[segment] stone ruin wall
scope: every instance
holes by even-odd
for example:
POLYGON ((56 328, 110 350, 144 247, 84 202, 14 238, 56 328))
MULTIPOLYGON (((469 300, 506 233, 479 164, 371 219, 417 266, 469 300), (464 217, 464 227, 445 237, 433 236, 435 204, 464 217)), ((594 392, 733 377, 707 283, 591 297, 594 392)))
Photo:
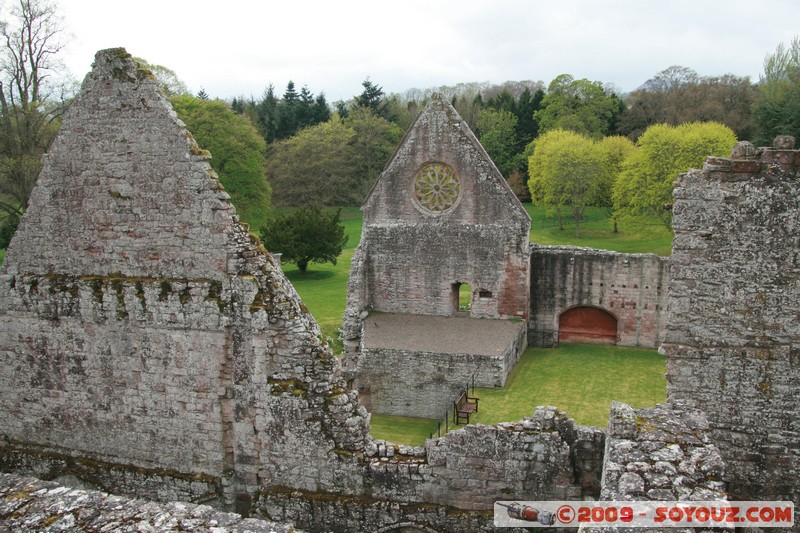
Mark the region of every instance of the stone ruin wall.
POLYGON ((444 316, 455 315, 452 295, 454 283, 469 283, 473 295, 470 316, 477 318, 527 318, 528 306, 530 218, 476 138, 447 101, 435 96, 414 122, 368 196, 362 208, 364 220, 361 239, 353 258, 348 287, 347 306, 343 322, 343 338, 348 351, 358 351, 363 319, 369 311, 444 316), (451 168, 458 180, 458 196, 451 206, 440 211, 420 205, 413 192, 419 170, 432 163, 451 168))
POLYGON ((429 353, 425 351, 381 348, 373 349, 365 346, 357 356, 358 382, 367 384, 369 392, 362 402, 370 412, 407 417, 411 412, 416 417, 440 420, 466 386, 502 388, 508 376, 526 345, 526 331, 524 327, 519 327, 516 342, 509 345, 503 354, 491 356, 466 353, 429 353), (394 369, 390 374, 385 371, 387 367, 394 369))
POLYGON ((709 436, 709 425, 704 413, 683 401, 638 409, 616 401, 612 402, 607 433, 600 501, 708 501, 723 500, 727 497, 724 480, 726 466, 717 448, 709 436))
POLYGON ((618 321, 618 344, 628 346, 658 347, 663 337, 668 314, 669 258, 648 254, 629 254, 570 246, 545 246, 533 245, 531 255, 531 310, 529 324, 529 344, 537 346, 550 346, 558 342, 559 317, 567 310, 579 306, 599 308, 613 315, 618 321))
POLYGON ((368 434, 368 416, 335 372, 335 357, 317 340, 319 329, 278 267, 239 221, 208 162, 209 155, 198 148, 148 73, 138 69, 127 53, 119 49, 100 52, 49 153, 29 207, 8 250, 0 277, 0 460, 1 469, 25 471, 49 479, 66 474, 107 490, 161 499, 207 501, 246 509, 251 494, 276 480, 306 490, 354 490, 334 472, 357 469, 333 451, 362 451, 368 434))
POLYGON ((675 233, 672 258, 671 313, 662 350, 667 357, 668 401, 691 400, 707 414, 711 433, 729 467, 726 474, 732 499, 766 499, 800 501, 800 345, 800 265, 797 260, 800 247, 800 151, 793 149, 793 138, 777 138, 775 148, 755 149, 750 143, 739 143, 730 158, 709 158, 702 170, 689 171, 676 181, 673 225, 675 233))
POLYGON ((29 208, 7 253, 0 279, 0 469, 153 499, 194 501, 299 523, 313 530, 377 529, 413 523, 444 531, 491 529, 491 503, 503 497, 566 498, 597 490, 602 452, 602 432, 579 427, 551 409, 514 424, 466 428, 413 449, 375 440, 369 436, 369 416, 341 378, 339 363, 319 340, 319 329, 274 261, 237 218, 204 153, 176 117, 147 72, 139 70, 123 49, 101 51, 47 158, 29 208))
POLYGON ((324 530, 344 531, 379 530, 403 523, 436 531, 493 531, 492 509, 495 501, 517 497, 546 500, 579 499, 584 495, 599 493, 605 433, 597 428, 578 426, 562 412, 553 407, 537 407, 532 416, 513 423, 503 423, 492 426, 473 425, 448 433, 446 437, 429 439, 424 447, 399 446, 381 441, 371 441, 365 453, 368 465, 364 478, 367 491, 360 497, 323 494, 307 494, 279 489, 262 491, 258 503, 273 520, 290 522, 316 530, 311 524, 312 517, 324 517, 324 530))

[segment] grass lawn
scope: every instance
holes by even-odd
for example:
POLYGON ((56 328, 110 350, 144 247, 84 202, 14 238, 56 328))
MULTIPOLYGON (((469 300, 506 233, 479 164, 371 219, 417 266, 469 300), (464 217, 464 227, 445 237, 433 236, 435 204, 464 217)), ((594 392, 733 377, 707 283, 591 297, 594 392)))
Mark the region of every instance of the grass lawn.
MULTIPOLYGON (((533 413, 535 407, 541 405, 553 405, 564 411, 579 424, 606 427, 611 400, 619 400, 637 407, 649 407, 666 401, 665 358, 652 349, 629 348, 603 345, 563 344, 556 348, 529 348, 523 354, 503 389, 476 388, 475 395, 480 398, 479 412, 471 417, 471 423, 492 424, 505 421, 516 421, 533 413)), ((436 421, 372 414, 372 433, 374 437, 402 444, 422 445, 436 426, 436 421)))
POLYGON ((347 243, 335 266, 329 263, 310 263, 305 273, 301 272, 294 264, 285 263, 282 268, 313 316, 319 324, 325 337, 330 337, 337 353, 343 351, 337 330, 341 327, 346 301, 347 283, 352 256, 355 248, 359 243, 362 225, 362 216, 359 208, 352 207, 341 209, 341 219, 348 237, 347 243))
POLYGON ((671 255, 672 235, 664 225, 658 222, 646 221, 623 223, 619 225, 618 233, 613 233, 613 222, 605 208, 586 208, 586 220, 582 221, 580 227, 580 238, 575 236, 575 223, 571 220, 565 221, 563 230, 559 229, 557 218, 553 215, 547 216, 545 208, 528 204, 524 205, 532 220, 531 231, 531 241, 538 244, 549 245, 567 245, 582 246, 628 253, 653 253, 664 256, 671 255))
POLYGON ((437 421, 428 419, 372 414, 371 419, 371 433, 374 438, 386 440, 398 444, 421 446, 437 428, 437 421))
POLYGON ((619 400, 637 407, 648 407, 666 401, 666 360, 653 349, 629 348, 606 345, 562 344, 557 348, 530 348, 525 351, 509 377, 505 389, 476 388, 474 393, 480 400, 480 411, 471 418, 471 422, 489 424, 505 421, 515 421, 532 414, 537 405, 553 405, 564 411, 579 424, 606 427, 611 400, 619 400))

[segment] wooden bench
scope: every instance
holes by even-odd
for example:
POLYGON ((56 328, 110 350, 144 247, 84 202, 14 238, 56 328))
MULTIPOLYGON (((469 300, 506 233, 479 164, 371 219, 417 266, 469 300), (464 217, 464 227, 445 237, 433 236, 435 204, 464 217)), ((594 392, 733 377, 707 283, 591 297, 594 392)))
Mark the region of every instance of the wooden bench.
POLYGON ((465 424, 469 424, 469 418, 472 413, 478 412, 478 404, 479 398, 468 396, 467 390, 464 390, 460 395, 458 399, 454 404, 454 420, 457 426, 463 421, 465 424))

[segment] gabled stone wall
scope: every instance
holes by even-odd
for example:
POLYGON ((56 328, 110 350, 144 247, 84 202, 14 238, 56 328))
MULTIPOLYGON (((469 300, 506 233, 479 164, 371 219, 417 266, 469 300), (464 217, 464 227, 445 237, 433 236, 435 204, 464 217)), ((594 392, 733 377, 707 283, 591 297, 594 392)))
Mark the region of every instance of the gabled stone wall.
POLYGON ((711 431, 729 468, 726 474, 730 493, 736 498, 800 500, 800 347, 800 268, 798 264, 800 217, 800 151, 793 149, 793 140, 778 138, 776 148, 756 149, 749 143, 739 143, 730 158, 708 158, 703 170, 691 170, 676 181, 673 227, 675 232, 670 290, 671 314, 662 351, 667 357, 668 400, 691 399, 707 414, 711 431))
POLYGON ((9 248, 0 277, 0 465, 50 478, 69 473, 98 488, 154 498, 204 500, 247 509, 250 495, 279 478, 282 484, 310 490, 360 487, 357 475, 349 485, 336 477, 336 470, 357 468, 336 453, 362 451, 368 435, 368 414, 357 406, 357 394, 344 388, 333 353, 319 341, 319 328, 268 253, 241 223, 208 162, 209 154, 198 148, 148 72, 140 69, 123 49, 100 51, 47 157, 26 213, 9 248))
POLYGON ((468 283, 472 292, 472 307, 468 315, 475 318, 528 318, 529 262, 528 258, 530 218, 476 138, 447 100, 437 96, 432 99, 411 127, 363 205, 364 221, 360 243, 353 257, 343 329, 345 344, 349 351, 356 351, 360 342, 362 321, 367 311, 445 316, 454 316, 458 311, 453 298, 454 285, 468 283))

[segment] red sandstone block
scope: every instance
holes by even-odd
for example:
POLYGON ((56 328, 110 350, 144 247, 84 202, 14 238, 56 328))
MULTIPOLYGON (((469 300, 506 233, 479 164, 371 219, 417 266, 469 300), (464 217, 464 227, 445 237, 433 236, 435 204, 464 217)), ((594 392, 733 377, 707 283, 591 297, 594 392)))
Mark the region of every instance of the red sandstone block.
POLYGON ((758 160, 732 160, 732 166, 731 171, 734 173, 759 173, 761 166, 761 162, 758 160))

